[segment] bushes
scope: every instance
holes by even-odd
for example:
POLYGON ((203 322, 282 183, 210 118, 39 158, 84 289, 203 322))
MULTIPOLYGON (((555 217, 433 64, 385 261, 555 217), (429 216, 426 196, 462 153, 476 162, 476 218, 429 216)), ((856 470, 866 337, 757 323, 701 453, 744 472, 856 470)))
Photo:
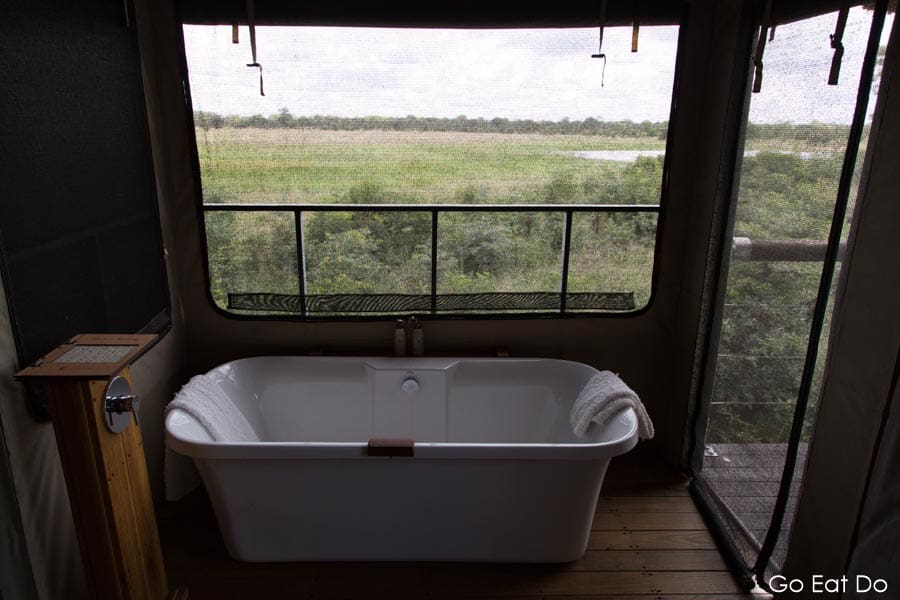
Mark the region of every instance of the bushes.
MULTIPOLYGON (((307 293, 429 293, 431 285, 431 212, 346 212, 306 211, 303 224, 306 284, 307 293)), ((462 293, 480 291, 558 292, 561 284, 560 271, 564 223, 564 213, 528 212, 441 212, 439 218, 438 255, 438 293, 462 293)), ((522 171, 522 184, 501 199, 486 178, 464 181, 438 198, 420 197, 397 176, 388 185, 363 175, 350 186, 334 194, 331 201, 342 204, 425 203, 447 201, 464 204, 515 202, 557 204, 612 202, 657 203, 662 179, 662 157, 642 158, 632 164, 592 162, 571 157, 548 170, 528 171, 530 151, 544 158, 551 150, 542 145, 495 159, 508 162, 509 175, 522 171), (564 167, 571 164, 580 166, 578 172, 564 167)), ((291 213, 241 213, 241 217, 222 212, 208 215, 213 295, 223 307, 228 292, 265 292, 300 288, 291 213), (265 227, 274 227, 266 236, 265 227)), ((579 291, 634 291, 635 285, 642 290, 638 297, 649 298, 651 262, 655 235, 655 215, 596 213, 577 217, 575 231, 579 251, 572 253, 571 276, 579 291), (633 251, 635 243, 652 253, 640 252, 638 259, 633 251)), ((454 143, 429 148, 428 152, 445 152, 454 157, 466 147, 454 143)), ((494 121, 494 127, 508 127, 510 122, 494 121)), ((289 119, 283 112, 278 118, 283 126, 289 119)))

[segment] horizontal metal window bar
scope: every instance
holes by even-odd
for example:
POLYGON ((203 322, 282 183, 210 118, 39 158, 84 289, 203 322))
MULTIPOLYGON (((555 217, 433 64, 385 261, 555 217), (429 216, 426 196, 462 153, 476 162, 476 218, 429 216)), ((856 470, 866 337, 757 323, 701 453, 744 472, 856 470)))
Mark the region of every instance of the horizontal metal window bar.
POLYGON ((737 354, 721 353, 717 355, 718 358, 763 359, 767 360, 798 359, 805 359, 805 355, 800 355, 796 356, 792 355, 759 355, 737 354))
POLYGON ((389 212, 554 212, 631 212, 651 213, 660 211, 660 205, 608 204, 503 204, 499 205, 487 204, 292 204, 280 204, 212 203, 203 205, 204 211, 275 212, 291 212, 296 210, 314 212, 389 212))
MULTIPOLYGON (((743 261, 801 262, 820 262, 824 261, 828 241, 810 240, 752 240, 747 237, 734 237, 732 244, 732 260, 743 261)), ((837 260, 842 260, 846 250, 846 242, 842 241, 838 251, 837 260)))
POLYGON ((780 308, 791 309, 800 309, 809 308, 811 304, 816 300, 811 298, 807 303, 797 304, 785 304, 770 302, 739 302, 725 303, 724 306, 729 307, 744 307, 767 308, 771 308, 776 309, 780 308))
POLYGON ((784 401, 721 401, 711 402, 710 405, 725 406, 732 406, 743 405, 747 406, 768 405, 778 405, 783 406, 788 405, 792 405, 794 398, 784 401))

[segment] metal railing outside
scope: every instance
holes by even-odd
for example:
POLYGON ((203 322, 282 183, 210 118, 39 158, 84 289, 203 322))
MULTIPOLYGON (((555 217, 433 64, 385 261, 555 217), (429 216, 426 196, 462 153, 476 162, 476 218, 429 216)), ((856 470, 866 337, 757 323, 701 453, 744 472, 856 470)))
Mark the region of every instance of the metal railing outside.
POLYGON ((438 313, 438 240, 441 213, 560 213, 564 218, 560 267, 561 273, 561 283, 559 292, 559 308, 553 312, 561 316, 567 313, 567 299, 571 297, 569 290, 569 263, 571 246, 573 214, 578 213, 660 213, 660 205, 652 204, 305 204, 283 203, 250 204, 204 203, 203 213, 228 212, 288 213, 293 215, 298 260, 299 294, 299 314, 301 319, 310 316, 307 303, 307 297, 303 234, 303 213, 330 212, 380 212, 429 213, 431 218, 430 313, 433 317, 438 313))

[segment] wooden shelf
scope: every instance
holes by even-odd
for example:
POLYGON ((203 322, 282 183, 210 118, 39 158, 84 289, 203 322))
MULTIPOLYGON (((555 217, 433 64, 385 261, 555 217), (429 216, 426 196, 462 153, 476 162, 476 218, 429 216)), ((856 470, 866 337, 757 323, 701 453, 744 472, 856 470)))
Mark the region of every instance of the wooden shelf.
MULTIPOLYGON (((129 366, 158 340, 156 335, 127 335, 83 334, 74 337, 17 374, 18 378, 39 386, 50 412, 66 482, 90 596, 107 600, 163 600, 168 597, 186 599, 186 591, 181 589, 170 592, 160 544, 140 430, 134 419, 122 421, 122 428, 108 429, 107 396, 111 385, 124 385, 129 400, 137 402, 130 388, 129 366), (120 376, 125 382, 112 379, 120 376)), ((115 414, 123 414, 120 407, 115 414)))

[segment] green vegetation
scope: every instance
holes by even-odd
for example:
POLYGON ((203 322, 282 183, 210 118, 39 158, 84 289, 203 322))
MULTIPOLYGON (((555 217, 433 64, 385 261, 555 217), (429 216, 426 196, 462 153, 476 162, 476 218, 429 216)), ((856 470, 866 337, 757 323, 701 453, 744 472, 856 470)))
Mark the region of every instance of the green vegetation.
POLYGON ((234 116, 223 116, 216 113, 198 111, 194 113, 195 127, 203 130, 229 128, 288 129, 306 129, 332 131, 356 131, 367 130, 390 131, 441 132, 520 134, 535 133, 545 135, 597 135, 607 137, 634 138, 646 137, 665 140, 669 123, 645 121, 638 123, 630 121, 606 121, 590 118, 581 121, 565 119, 558 121, 467 118, 464 114, 452 119, 409 116, 400 118, 375 116, 355 118, 315 115, 311 117, 294 117, 284 107, 279 113, 268 118, 258 114, 248 117, 234 116))
MULTIPOLYGON (((603 203, 621 201, 605 195, 619 190, 610 188, 609 183, 621 179, 628 164, 589 160, 572 155, 578 151, 619 150, 664 150, 664 142, 655 139, 527 134, 315 130, 228 129, 197 131, 205 202, 244 203, 357 203, 362 202, 425 203, 545 203, 578 202, 603 203)), ((659 180, 649 189, 635 182, 627 191, 652 202, 658 201, 659 180), (649 199, 654 187, 658 195, 649 199)))
MULTIPOLYGON (((712 443, 787 442, 800 383, 822 267, 822 262, 749 262, 731 261, 718 361, 707 438, 712 443)), ((735 235, 760 240, 827 240, 842 161, 841 153, 821 158, 804 158, 785 154, 761 153, 757 156, 745 158, 736 214, 735 235)), ((828 333, 826 326, 818 358, 817 375, 811 397, 814 401, 821 378, 828 333)), ((815 415, 814 404, 806 414, 807 436, 815 415)))
MULTIPOLYGON (((664 142, 656 137, 615 137, 526 133, 358 130, 354 131, 309 130, 269 125, 265 128, 208 127, 197 131, 205 203, 406 204, 439 203, 474 204, 655 204, 659 202, 664 142), (576 151, 647 150, 661 154, 628 162, 591 160, 577 156, 576 151)), ((422 294, 430 292, 431 213, 304 211, 305 286, 309 294, 393 293, 422 294)), ((562 212, 465 212, 440 214, 438 245, 438 293, 513 292, 559 292, 564 220, 562 212)), ((299 293, 299 283, 292 213, 216 212, 206 218, 213 297, 226 308, 228 292, 299 293)), ((638 308, 649 300, 656 225, 656 214, 577 213, 573 218, 569 286, 571 292, 634 292, 638 308)))

